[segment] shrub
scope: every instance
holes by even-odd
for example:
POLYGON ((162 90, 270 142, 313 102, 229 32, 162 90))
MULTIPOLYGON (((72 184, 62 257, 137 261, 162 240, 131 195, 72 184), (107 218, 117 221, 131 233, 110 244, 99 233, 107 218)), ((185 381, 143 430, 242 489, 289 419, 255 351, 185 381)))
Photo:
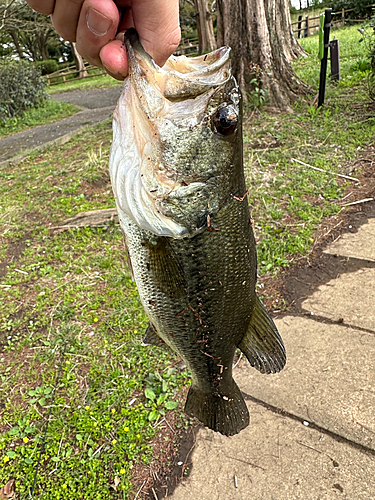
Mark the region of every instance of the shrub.
POLYGON ((327 7, 331 7, 333 10, 333 12, 338 12, 344 9, 355 9, 344 16, 355 19, 364 18, 370 18, 372 11, 371 4, 372 4, 371 0, 329 0, 327 3, 327 7))
POLYGON ((37 67, 39 67, 41 71, 41 74, 44 75, 52 73, 59 70, 59 66, 58 62, 54 59, 47 59, 49 60, 44 60, 36 62, 37 67))
POLYGON ((44 89, 44 83, 39 70, 34 64, 24 61, 9 61, 0 66, 0 121, 4 122, 8 119, 20 115, 28 108, 37 106, 48 96, 44 89))

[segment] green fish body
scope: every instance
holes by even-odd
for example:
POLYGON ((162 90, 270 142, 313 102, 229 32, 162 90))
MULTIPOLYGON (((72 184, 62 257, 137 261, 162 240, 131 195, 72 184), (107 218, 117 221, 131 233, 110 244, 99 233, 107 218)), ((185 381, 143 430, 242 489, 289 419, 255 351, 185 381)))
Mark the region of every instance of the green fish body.
POLYGON ((236 349, 240 348, 253 366, 263 373, 276 373, 282 369, 286 361, 284 345, 272 320, 265 311, 256 294, 257 265, 255 243, 246 193, 242 155, 242 113, 240 92, 230 72, 230 49, 225 47, 204 56, 189 58, 172 56, 163 68, 159 68, 143 49, 134 30, 128 30, 125 37, 129 61, 129 74, 114 117, 114 136, 110 159, 110 174, 132 274, 135 280, 143 306, 150 321, 144 340, 145 344, 167 345, 184 360, 192 375, 192 384, 187 397, 185 411, 213 430, 228 435, 236 434, 249 424, 249 414, 241 393, 232 376, 232 365, 236 349))

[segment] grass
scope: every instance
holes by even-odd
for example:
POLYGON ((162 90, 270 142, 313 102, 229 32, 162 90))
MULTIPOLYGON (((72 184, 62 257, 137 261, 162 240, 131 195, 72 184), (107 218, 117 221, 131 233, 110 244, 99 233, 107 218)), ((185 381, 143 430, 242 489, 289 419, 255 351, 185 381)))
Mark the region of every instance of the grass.
POLYGON ((0 123, 0 137, 2 137, 34 127, 39 125, 43 125, 49 123, 65 118, 74 114, 78 111, 78 108, 70 104, 46 99, 44 104, 38 107, 27 109, 22 116, 12 118, 3 123, 0 123))
MULTIPOLYGON (((344 87, 351 87, 363 83, 363 79, 368 76, 368 70, 365 63, 368 61, 366 44, 361 42, 362 36, 359 32, 360 25, 353 26, 331 31, 331 40, 335 38, 339 40, 340 48, 340 56, 341 78, 337 85, 328 85, 327 92, 328 97, 337 91, 339 91, 344 87)), ((306 59, 301 59, 294 64, 294 68, 302 79, 318 90, 319 84, 320 62, 318 55, 319 36, 315 35, 307 38, 301 39, 299 41, 303 47, 311 56, 306 59)), ((328 75, 329 73, 329 61, 328 63, 328 75)))
MULTIPOLYGON (((119 227, 113 223, 101 228, 83 228, 60 232, 52 228, 78 212, 113 207, 114 202, 107 171, 111 131, 109 122, 88 130, 65 145, 34 154, 20 164, 0 170, 0 257, 0 342, 2 346, 0 400, 0 486, 14 476, 21 500, 28 498, 49 412, 51 416, 34 496, 40 500, 130 498, 135 492, 135 470, 164 454, 169 461, 169 451, 153 451, 154 436, 164 417, 179 429, 188 424, 182 413, 182 395, 189 383, 189 374, 179 371, 177 357, 159 348, 139 345, 148 323, 128 270, 119 227), (62 366, 54 401, 54 387, 61 362, 62 366)), ((342 37, 343 58, 348 57, 341 84, 328 86, 326 105, 319 112, 307 101, 296 103, 294 113, 283 115, 251 114, 245 120, 245 166, 251 208, 255 224, 261 273, 272 273, 309 252, 313 243, 315 229, 324 217, 337 215, 342 209, 340 202, 346 184, 334 174, 353 162, 359 151, 372 142, 374 134, 374 118, 370 117, 365 85, 366 78, 355 65, 357 58, 365 56, 354 43, 347 43, 342 37), (325 171, 320 172, 293 162, 295 158, 325 171)), ((298 75, 316 88, 316 56, 312 55, 294 64, 298 75)), ((315 50, 313 38, 302 41, 315 50)), ((355 37, 354 31, 344 30, 348 37, 355 37)))
POLYGON ((117 86, 122 84, 122 82, 116 80, 108 75, 105 74, 97 76, 78 80, 70 81, 68 80, 65 84, 63 83, 47 87, 47 92, 51 95, 58 93, 69 91, 86 89, 95 88, 104 88, 117 86))
MULTIPOLYGON (((359 151, 372 143, 375 132, 375 121, 370 109, 366 86, 368 71, 362 71, 356 62, 366 58, 365 48, 359 41, 361 37, 355 26, 335 32, 341 43, 342 77, 339 83, 331 83, 328 79, 325 105, 318 110, 311 103, 303 101, 296 102, 294 113, 282 115, 253 114, 245 129, 244 139, 245 147, 245 171, 250 192, 249 197, 259 241, 258 246, 259 269, 261 273, 274 272, 288 265, 309 251, 314 241, 314 230, 324 217, 337 215, 341 211, 340 200, 347 183, 339 180, 335 174, 349 165, 357 156, 359 151), (294 158, 324 171, 317 171, 297 163, 294 158)), ((294 68, 298 76, 318 92, 320 63, 317 56, 318 46, 318 36, 300 40, 311 55, 294 63, 294 68)))
MULTIPOLYGON (((22 166, 1 171, 1 226, 4 275, 0 292, 0 338, 2 343, 0 400, 2 404, 0 450, 0 484, 15 476, 22 499, 27 497, 32 483, 60 360, 62 368, 37 483, 36 497, 42 499, 81 499, 83 490, 85 499, 129 498, 132 470, 139 463, 148 463, 152 457, 150 441, 156 433, 155 424, 165 415, 179 405, 179 391, 187 382, 187 374, 170 365, 172 355, 155 348, 141 347, 141 341, 147 322, 125 262, 121 231, 117 225, 95 229, 87 228, 61 232, 51 229, 76 212, 111 207, 113 202, 107 171, 110 128, 104 123, 60 148, 52 148, 49 152, 33 155, 22 166), (116 477, 120 480, 116 494, 112 486, 116 477)), ((184 426, 183 416, 177 416, 177 425, 184 426)))

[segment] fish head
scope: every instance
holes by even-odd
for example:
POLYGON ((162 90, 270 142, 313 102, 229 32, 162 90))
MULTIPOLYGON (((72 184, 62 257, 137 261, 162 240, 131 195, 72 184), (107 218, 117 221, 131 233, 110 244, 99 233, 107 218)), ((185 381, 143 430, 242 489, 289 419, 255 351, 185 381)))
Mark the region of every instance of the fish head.
POLYGON ((110 158, 110 172, 120 219, 122 212, 140 227, 157 235, 177 238, 192 237, 207 226, 207 219, 220 209, 228 197, 235 177, 242 174, 242 117, 241 96, 236 82, 231 73, 229 47, 222 47, 209 54, 191 58, 183 56, 171 56, 163 67, 159 67, 144 50, 134 29, 126 31, 125 40, 129 63, 129 75, 124 84, 124 88, 114 115, 114 135, 110 158))

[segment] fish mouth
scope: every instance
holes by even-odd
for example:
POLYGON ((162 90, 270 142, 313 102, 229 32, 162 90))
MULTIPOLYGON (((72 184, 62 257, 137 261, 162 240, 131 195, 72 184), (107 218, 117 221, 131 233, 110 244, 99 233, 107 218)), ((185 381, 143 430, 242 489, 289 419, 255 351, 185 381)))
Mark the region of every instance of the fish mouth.
POLYGON ((231 49, 227 45, 207 54, 190 58, 183 56, 171 56, 163 67, 159 67, 141 45, 136 29, 132 28, 127 30, 124 36, 124 42, 128 53, 129 69, 129 75, 134 84, 138 94, 148 105, 150 100, 156 97, 149 92, 145 94, 145 82, 160 92, 163 97, 172 102, 191 99, 210 91, 210 93, 227 82, 231 77, 230 59, 231 49))

